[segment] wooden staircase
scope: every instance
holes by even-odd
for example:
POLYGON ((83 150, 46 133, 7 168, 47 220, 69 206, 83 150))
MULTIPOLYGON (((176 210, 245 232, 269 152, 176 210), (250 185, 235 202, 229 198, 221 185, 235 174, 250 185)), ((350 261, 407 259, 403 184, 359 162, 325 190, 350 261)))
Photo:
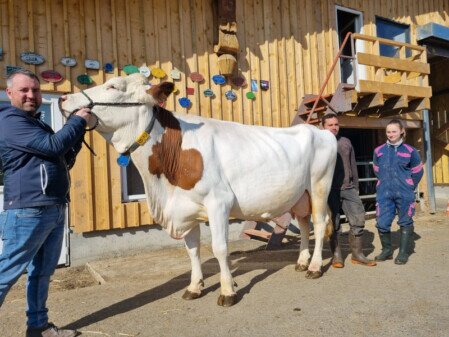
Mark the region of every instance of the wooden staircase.
POLYGON ((351 84, 340 83, 335 93, 324 95, 320 97, 317 95, 306 95, 303 99, 297 110, 297 113, 291 124, 294 125, 306 122, 312 124, 316 124, 320 122, 321 116, 330 113, 340 114, 345 112, 352 111, 357 102, 357 96, 355 90, 355 86, 351 84), (315 104, 317 100, 319 101, 315 104))
POLYGON ((431 88, 428 84, 428 76, 431 68, 427 62, 426 48, 420 46, 359 34, 348 33, 345 38, 337 54, 318 95, 305 95, 298 108, 291 125, 302 123, 318 124, 324 114, 332 112, 338 115, 344 114, 356 117, 370 117, 381 118, 395 116, 430 108, 430 98, 432 94, 431 88), (355 84, 340 83, 334 93, 323 95, 339 58, 345 58, 353 61, 355 84), (367 45, 365 49, 370 49, 372 53, 358 52, 353 55, 340 55, 346 43, 351 42, 353 47, 350 49, 355 51, 354 44, 356 40, 364 41, 367 45), (397 49, 395 57, 380 56, 380 45, 386 45, 397 49), (358 78, 361 74, 356 75, 358 66, 364 67, 363 79, 358 78))

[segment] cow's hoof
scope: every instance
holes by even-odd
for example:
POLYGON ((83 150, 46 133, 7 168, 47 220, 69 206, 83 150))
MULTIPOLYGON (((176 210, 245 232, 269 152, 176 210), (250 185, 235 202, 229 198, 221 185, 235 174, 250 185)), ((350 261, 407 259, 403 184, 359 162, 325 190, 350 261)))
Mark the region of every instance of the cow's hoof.
POLYGON ((320 271, 312 271, 308 270, 306 274, 306 278, 311 279, 316 279, 321 277, 322 276, 322 272, 320 271))
POLYGON ((306 265, 296 264, 295 269, 295 271, 302 272, 308 270, 308 265, 306 265))
POLYGON ((199 299, 197 298, 201 297, 201 293, 195 293, 188 290, 186 290, 182 297, 185 300, 190 300, 199 299))
POLYGON ((222 295, 220 295, 218 299, 217 304, 220 306, 228 307, 233 306, 236 302, 236 294, 228 296, 222 295))

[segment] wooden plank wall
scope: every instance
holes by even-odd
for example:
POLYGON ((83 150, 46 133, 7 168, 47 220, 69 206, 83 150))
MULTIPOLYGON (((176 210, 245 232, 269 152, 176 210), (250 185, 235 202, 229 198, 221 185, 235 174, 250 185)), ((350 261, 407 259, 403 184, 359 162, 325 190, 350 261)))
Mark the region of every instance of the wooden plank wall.
MULTIPOLYGON (((250 124, 283 127, 289 125, 304 94, 318 93, 338 47, 335 30, 336 22, 335 4, 364 12, 364 34, 375 35, 375 16, 378 15, 411 25, 412 43, 416 42, 414 35, 416 26, 431 21, 449 26, 449 0, 443 0, 246 0, 236 1, 237 7, 238 39, 240 43, 237 71, 248 80, 269 80, 270 90, 257 92, 254 101, 244 97, 251 87, 237 88, 230 85, 218 86, 211 81, 212 75, 218 74, 217 57, 213 52, 214 34, 213 0, 30 0, 24 1, 0 0, 0 46, 5 51, 0 63, 0 88, 5 88, 4 71, 5 65, 25 66, 38 73, 47 69, 56 69, 66 78, 58 84, 43 83, 43 90, 50 92, 78 91, 86 87, 76 82, 77 75, 88 73, 98 85, 112 76, 123 75, 122 67, 128 64, 162 67, 168 74, 176 66, 182 73, 181 81, 175 81, 179 93, 170 97, 166 107, 180 112, 250 124), (26 66, 18 56, 24 51, 35 51, 47 59, 42 66, 26 66), (101 70, 85 70, 84 59, 98 59, 102 65, 108 61, 115 65, 114 74, 106 74, 101 70), (186 95, 186 87, 193 87, 192 106, 188 109, 181 108, 177 99, 186 95), (58 63, 62 56, 76 57, 78 65, 69 69, 58 63), (192 83, 187 76, 197 70, 205 76, 204 84, 192 83), (224 91, 235 89, 238 98, 233 102, 224 99, 224 91), (201 92, 210 87, 217 95, 212 99, 204 97, 201 92)), ((115 164, 116 152, 94 132, 85 137, 99 156, 94 158, 84 149, 72 173, 72 205, 71 220, 78 232, 130 227, 153 222, 143 203, 121 204, 121 188, 119 167, 115 164)), ((338 84, 339 76, 338 71, 332 75, 325 93, 333 92, 338 84)), ((152 83, 161 82, 153 78, 152 83)))

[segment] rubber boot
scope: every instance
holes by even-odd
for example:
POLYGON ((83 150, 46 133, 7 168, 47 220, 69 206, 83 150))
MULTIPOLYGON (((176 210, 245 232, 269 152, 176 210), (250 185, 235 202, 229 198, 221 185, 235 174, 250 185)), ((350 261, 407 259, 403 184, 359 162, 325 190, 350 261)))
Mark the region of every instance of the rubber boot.
POLYGON ((332 266, 335 268, 343 268, 344 266, 344 261, 342 256, 341 249, 339 243, 339 235, 338 233, 334 231, 330 238, 329 245, 330 243, 330 248, 333 255, 332 262, 332 266))
POLYGON ((383 233, 379 231, 379 237, 382 245, 382 249, 381 253, 377 256, 375 257, 375 261, 383 261, 392 259, 392 253, 393 255, 391 240, 391 232, 383 233))
POLYGON ((372 260, 368 259, 364 254, 362 250, 362 239, 363 235, 355 236, 351 233, 349 235, 349 240, 350 246, 352 253, 351 262, 355 264, 359 264, 367 266, 375 266, 378 264, 372 260))
POLYGON ((401 227, 400 230, 401 235, 400 240, 399 254, 398 255, 394 260, 395 264, 402 265, 407 263, 409 255, 409 248, 410 244, 413 234, 413 227, 401 227))

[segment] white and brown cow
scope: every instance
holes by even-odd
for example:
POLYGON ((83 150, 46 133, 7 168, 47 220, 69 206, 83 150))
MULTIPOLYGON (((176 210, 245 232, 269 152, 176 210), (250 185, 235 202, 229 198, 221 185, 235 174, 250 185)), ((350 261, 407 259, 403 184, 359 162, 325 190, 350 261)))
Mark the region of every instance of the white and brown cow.
POLYGON ((234 284, 228 264, 228 218, 267 221, 290 211, 298 219, 302 236, 297 270, 308 270, 307 278, 321 277, 323 239, 325 234, 326 224, 330 221, 327 211, 327 200, 331 185, 337 151, 336 139, 331 133, 309 125, 302 125, 286 128, 275 128, 251 126, 188 115, 179 116, 160 107, 157 103, 171 93, 174 84, 166 82, 152 87, 148 93, 148 83, 144 76, 135 74, 127 77, 113 78, 103 84, 63 98, 61 106, 66 116, 76 110, 93 102, 92 112, 98 119, 97 131, 121 153, 133 150, 131 157, 143 180, 149 209, 153 217, 174 238, 184 238, 192 266, 191 282, 183 297, 190 300, 200 296, 203 285, 200 257, 200 222, 207 220, 210 225, 213 252, 219 263, 221 272, 221 294, 218 300, 218 305, 229 306, 235 303, 234 284), (314 253, 310 264, 308 219, 311 213, 314 226, 315 240, 314 253), (96 105, 97 101, 106 104, 135 103, 140 105, 120 106, 96 105), (145 129, 151 129, 149 139, 141 135, 145 129), (141 145, 135 145, 138 138, 141 145))

